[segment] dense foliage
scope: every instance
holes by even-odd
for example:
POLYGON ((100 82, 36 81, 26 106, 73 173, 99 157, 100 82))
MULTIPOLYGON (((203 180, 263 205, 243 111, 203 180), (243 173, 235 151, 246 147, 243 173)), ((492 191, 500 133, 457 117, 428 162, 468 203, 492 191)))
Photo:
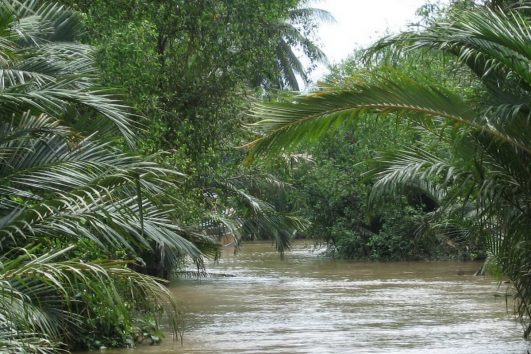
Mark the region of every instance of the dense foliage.
MULTIPOLYGON (((384 119, 369 112, 360 114, 359 120, 342 123, 341 129, 327 133, 314 143, 303 146, 307 156, 312 158, 313 163, 299 166, 290 175, 290 181, 297 186, 290 198, 297 209, 301 210, 312 222, 305 236, 325 243, 334 255, 346 258, 384 260, 405 260, 457 258, 462 259, 479 259, 485 257, 485 242, 478 238, 464 238, 452 233, 429 232, 425 226, 441 203, 439 196, 412 185, 401 189, 400 195, 387 194, 384 198, 373 198, 371 191, 375 181, 371 176, 379 152, 396 150, 406 147, 422 146, 431 152, 447 155, 448 150, 438 137, 423 133, 415 123, 404 123, 400 115, 394 114, 384 119)), ((452 59, 443 55, 411 55, 393 59, 404 75, 422 77, 429 76, 455 91, 461 91, 470 96, 474 91, 474 84, 470 75, 462 70, 453 69, 451 76, 443 73, 452 59)), ((342 63, 333 67, 325 82, 336 89, 340 87, 347 90, 360 81, 360 77, 370 81, 373 71, 382 77, 393 75, 397 71, 389 66, 394 62, 388 59, 367 63, 362 59, 363 52, 358 51, 342 63)))
POLYGON ((474 6, 470 9, 454 12, 437 19, 423 30, 408 32, 382 39, 365 54, 373 60, 388 60, 392 63, 404 56, 443 53, 451 58, 448 72, 465 70, 475 78, 474 92, 456 90, 433 78, 414 76, 397 69, 385 74, 378 72, 360 72, 348 88, 329 86, 290 102, 255 106, 254 114, 262 119, 256 126, 268 134, 253 142, 254 154, 289 147, 302 140, 315 139, 327 131, 334 130, 372 111, 383 118, 399 114, 405 122, 413 122, 424 135, 439 139, 442 151, 434 150, 425 144, 408 146, 382 154, 374 171, 376 181, 371 193, 376 198, 412 187, 420 189, 440 200, 440 205, 432 214, 426 229, 433 232, 457 235, 462 238, 483 238, 489 245, 489 251, 504 273, 511 279, 516 291, 516 308, 524 325, 524 336, 529 337, 531 330, 530 236, 531 214, 529 209, 531 192, 530 134, 530 33, 528 5, 507 8, 474 6))
POLYGON ((238 129, 246 96, 264 88, 294 86, 292 70, 304 76, 306 72, 291 51, 291 45, 301 44, 311 60, 322 60, 324 56, 313 43, 304 36, 313 26, 312 11, 295 10, 299 2, 295 0, 257 1, 198 1, 172 0, 168 1, 65 1, 86 14, 87 37, 93 43, 101 47, 99 61, 108 85, 126 88, 134 106, 150 118, 149 135, 144 137, 144 148, 151 152, 161 149, 175 149, 181 159, 179 163, 185 170, 202 168, 194 165, 202 159, 214 158, 210 155, 226 154, 227 148, 236 145, 243 132, 238 129), (194 166, 186 165, 186 159, 193 159, 194 166), (290 24, 290 17, 297 22, 297 28, 290 24))
POLYGON ((244 154, 236 149, 249 135, 241 126, 250 98, 262 96, 272 89, 294 87, 296 74, 306 79, 307 72, 293 54, 292 46, 299 45, 312 62, 325 59, 310 38, 315 16, 328 20, 330 16, 326 12, 308 8, 298 8, 299 2, 294 0, 258 1, 173 1, 127 1, 119 2, 97 1, 64 1, 84 14, 87 40, 98 47, 98 62, 106 84, 127 89, 130 104, 147 117, 145 134, 141 137, 138 149, 145 154, 159 154, 157 161, 168 168, 180 170, 188 176, 171 193, 179 196, 187 206, 179 211, 181 222, 189 226, 209 224, 238 237, 251 237, 265 229, 272 231, 281 252, 287 247, 293 230, 303 225, 293 214, 278 213, 267 199, 267 194, 262 193, 266 200, 256 203, 259 192, 256 186, 270 181, 268 188, 283 185, 268 171, 259 168, 247 169, 241 164, 244 154), (289 232, 280 231, 289 225, 289 232))
POLYGON ((0 349, 9 352, 50 352, 77 346, 96 345, 98 340, 108 340, 107 344, 124 345, 142 331, 136 323, 145 315, 157 322, 165 307, 172 324, 169 331, 178 334, 178 310, 161 280, 138 273, 130 268, 141 251, 159 252, 163 250, 173 258, 187 255, 200 261, 201 253, 194 243, 181 236, 169 209, 161 201, 161 192, 179 178, 179 174, 161 167, 147 159, 123 152, 111 143, 114 136, 134 146, 137 123, 125 106, 100 87, 91 47, 72 42, 80 22, 75 14, 56 4, 1 2, 2 30, 0 54, 2 64, 0 138, 0 233, 2 250, 0 273, 0 349))
POLYGON ((266 189, 280 191, 282 183, 264 171, 240 167, 242 153, 232 149, 245 135, 238 123, 249 95, 262 94, 265 87, 285 87, 290 84, 285 75, 293 70, 304 76, 300 66, 279 59, 279 47, 291 50, 285 41, 301 41, 313 61, 323 59, 319 50, 289 22, 293 16, 307 35, 313 10, 295 12, 297 1, 253 2, 222 2, 154 1, 148 2, 64 1, 82 13, 44 2, 1 1, 2 33, 0 42, 2 109, 0 124, 0 236, 2 240, 0 314, 0 350, 11 352, 52 352, 80 347, 131 346, 145 338, 157 342, 161 318, 170 318, 169 332, 180 336, 179 312, 161 280, 144 274, 152 274, 168 278, 178 265, 191 258, 201 270, 203 258, 218 253, 217 231, 228 232, 237 239, 259 233, 275 236, 280 252, 287 247, 295 229, 305 226, 296 215, 278 212, 267 200, 266 189), (118 95, 108 86, 119 87, 129 95, 118 95), (96 46, 78 44, 79 38, 96 46))
POLYGON ((375 151, 386 148, 397 149, 405 145, 414 145, 418 139, 417 131, 411 126, 401 126, 395 121, 374 121, 374 117, 369 116, 356 126, 344 129, 340 132, 323 136, 319 142, 306 148, 312 159, 311 163, 299 163, 291 172, 291 180, 295 187, 289 195, 292 203, 307 216, 311 223, 310 227, 304 232, 304 236, 326 244, 330 253, 343 258, 382 260, 414 260, 459 257, 466 259, 477 256, 478 248, 468 249, 469 243, 457 242, 441 235, 423 233, 421 230, 429 212, 433 211, 438 202, 416 189, 409 189, 400 196, 386 196, 385 200, 371 202, 369 197, 374 183, 368 175, 372 168, 370 160, 374 159, 375 151))
POLYGON ((274 239, 281 254, 296 235, 325 242, 337 256, 360 259, 397 260, 449 257, 476 258, 487 248, 489 256, 512 281, 517 292, 517 309, 530 336, 530 191, 529 6, 513 1, 491 1, 480 7, 472 1, 460 1, 438 14, 426 7, 425 27, 384 39, 334 69, 327 82, 310 94, 296 97, 281 90, 298 89, 316 63, 327 61, 311 37, 318 20, 332 21, 331 16, 298 0, 116 0, 60 0, 63 5, 38 1, 0 0, 0 255, 0 352, 43 353, 110 346, 132 346, 139 341, 157 342, 162 329, 181 336, 180 312, 162 281, 190 259, 201 271, 204 257, 217 257, 221 240, 274 239), (251 155, 238 148, 256 133, 264 134, 251 144, 251 155), (305 68, 295 54, 296 47, 308 57, 311 67, 305 68), (256 132, 241 128, 252 119, 247 112, 252 105, 256 132), (279 153, 269 161, 255 158, 265 151, 279 153), (306 150, 300 155, 289 150, 295 147, 306 150), (161 326, 161 318, 169 319, 168 327, 161 326))

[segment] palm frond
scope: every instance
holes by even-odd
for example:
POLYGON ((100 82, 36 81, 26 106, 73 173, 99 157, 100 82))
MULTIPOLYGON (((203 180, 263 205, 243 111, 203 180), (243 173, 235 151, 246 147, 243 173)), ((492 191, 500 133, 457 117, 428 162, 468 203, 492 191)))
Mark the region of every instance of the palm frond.
POLYGON ((299 8, 291 10, 289 14, 290 20, 295 22, 299 19, 304 18, 314 18, 324 22, 334 22, 336 21, 332 14, 324 9, 309 7, 302 7, 304 8, 299 8))
POLYGON ((391 48, 396 52, 420 49, 436 49, 456 55, 460 60, 471 68, 481 79, 490 80, 493 72, 503 73, 502 77, 509 78, 514 75, 525 82, 529 86, 531 82, 530 66, 531 50, 528 44, 531 40, 531 32, 528 20, 517 12, 504 12, 485 9, 464 12, 451 21, 447 22, 437 22, 422 32, 406 32, 398 35, 385 38, 376 43, 368 52, 369 57, 387 48, 391 48))
POLYGON ((435 200, 442 201, 446 195, 444 190, 447 186, 457 182, 462 183, 467 179, 467 174, 463 171, 456 169, 452 162, 431 153, 425 150, 419 149, 405 149, 397 151, 384 153, 376 159, 377 167, 374 168, 367 174, 376 178, 376 181, 371 191, 370 198, 371 202, 385 195, 398 194, 404 187, 408 188, 413 187, 419 188, 433 197, 435 200), (436 184, 431 181, 439 181, 436 184))
POLYGON ((331 129, 335 129, 348 122, 356 119, 361 113, 372 112, 425 114, 436 119, 443 117, 460 124, 476 126, 473 109, 469 106, 457 95, 443 88, 418 82, 396 73, 392 79, 386 78, 379 78, 376 82, 359 84, 349 89, 336 89, 329 87, 317 92, 295 98, 292 102, 286 103, 255 104, 252 108, 251 115, 260 121, 249 126, 268 135, 258 139, 248 145, 257 154, 268 150, 277 151, 297 144, 303 140, 314 140, 331 129))
POLYGON ((279 71, 283 74, 282 77, 285 82, 284 86, 296 91, 299 91, 299 86, 296 74, 300 75, 306 82, 306 78, 303 65, 302 64, 293 51, 290 45, 283 40, 281 40, 277 48, 277 55, 278 61, 279 71))
POLYGON ((469 67, 481 86, 473 100, 466 91, 462 94, 429 83, 422 77, 409 78, 396 71, 385 72, 382 61, 378 61, 380 74, 363 73, 349 80, 351 86, 338 88, 324 87, 319 91, 295 98, 290 102, 254 105, 250 115, 261 120, 251 125, 261 137, 247 145, 253 154, 284 151, 303 141, 311 141, 333 130, 355 122, 368 111, 379 117, 397 117, 409 120, 441 136, 437 141, 449 144, 445 149, 412 147, 381 156, 375 175, 377 180, 372 193, 374 198, 389 192, 399 192, 410 186, 441 191, 437 209, 425 221, 432 224, 432 230, 453 238, 476 237, 484 240, 503 271, 512 281, 516 290, 516 309, 524 325, 524 336, 531 336, 531 293, 529 229, 531 225, 531 150, 530 141, 531 103, 530 99, 531 77, 531 27, 529 23, 529 5, 526 1, 521 9, 505 10, 478 6, 435 21, 425 29, 407 32, 381 40, 366 52, 367 57, 380 59, 384 55, 401 60, 403 53, 435 52, 456 57, 457 61, 469 67))
POLYGON ((215 218, 231 232, 235 239, 235 243, 239 244, 241 238, 253 239, 266 237, 275 241, 276 248, 282 256, 285 251, 289 249, 294 234, 307 228, 308 224, 307 220, 297 215, 279 210, 272 203, 268 202, 266 196, 254 195, 251 191, 269 191, 268 194, 278 193, 289 186, 271 175, 259 175, 243 174, 218 183, 226 195, 230 195, 237 202, 235 208, 240 212, 234 212, 234 215, 219 215, 215 218))
POLYGON ((79 28, 80 22, 77 14, 58 3, 42 2, 31 0, 2 0, 2 8, 6 11, 10 11, 13 17, 18 20, 12 23, 11 29, 19 38, 23 39, 26 43, 36 45, 50 41, 72 41, 74 36, 79 28))

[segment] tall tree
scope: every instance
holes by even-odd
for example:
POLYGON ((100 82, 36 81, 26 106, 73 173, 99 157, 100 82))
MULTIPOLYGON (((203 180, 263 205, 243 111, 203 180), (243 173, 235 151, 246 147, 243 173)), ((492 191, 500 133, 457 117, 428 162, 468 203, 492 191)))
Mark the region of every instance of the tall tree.
POLYGON ((330 22, 335 20, 330 13, 322 9, 306 7, 300 7, 289 11, 287 18, 278 20, 267 25, 268 26, 273 38, 278 38, 278 42, 275 49, 275 69, 273 80, 265 76, 257 83, 266 87, 299 91, 299 87, 298 76, 306 85, 309 81, 308 76, 308 69, 303 64, 296 53, 297 50, 302 51, 309 60, 311 65, 318 63, 327 63, 326 55, 322 51, 310 38, 314 20, 318 20, 330 22))
MULTIPOLYGON (((158 160, 170 168, 177 168, 189 177, 171 193, 185 197, 190 208, 181 216, 189 225, 203 221, 205 214, 229 222, 220 212, 234 208, 240 213, 235 219, 258 216, 257 211, 266 211, 270 217, 275 208, 252 210, 241 193, 234 194, 234 185, 228 186, 227 180, 233 181, 243 174, 247 177, 254 174, 254 181, 264 172, 244 171, 240 164, 245 155, 233 148, 243 142, 247 134, 241 127, 250 97, 263 94, 264 80, 276 83, 282 81, 278 65, 277 48, 280 41, 285 39, 279 29, 279 24, 289 27, 300 44, 305 38, 298 28, 285 25, 291 13, 297 8, 299 0, 251 1, 220 1, 204 0, 192 2, 181 0, 159 1, 66 1, 86 14, 87 39, 99 48, 98 61, 108 85, 124 87, 130 95, 132 105, 148 116, 146 133, 140 138, 139 150, 148 154, 169 150, 169 153, 160 154, 158 160)), ((301 9, 296 17, 301 26, 309 30, 310 13, 303 14, 301 9)), ((239 179, 237 190, 248 194, 257 184, 244 187, 239 179)), ((303 44, 315 57, 318 49, 306 40, 303 44)), ((232 220, 233 225, 243 225, 237 220, 232 220)), ((276 218, 259 218, 272 221, 276 218)))

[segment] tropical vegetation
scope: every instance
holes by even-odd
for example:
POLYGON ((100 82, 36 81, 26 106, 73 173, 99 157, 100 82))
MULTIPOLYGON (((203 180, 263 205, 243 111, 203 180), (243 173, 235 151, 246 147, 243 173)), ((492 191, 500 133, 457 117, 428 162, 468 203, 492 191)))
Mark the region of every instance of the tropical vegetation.
POLYGON ((490 255, 510 279, 516 291, 516 309, 523 323, 525 338, 531 334, 531 268, 529 231, 531 222, 530 206, 530 102, 530 33, 528 4, 519 2, 503 7, 468 4, 469 8, 455 11, 436 19, 423 29, 409 31, 380 40, 365 53, 366 60, 379 65, 373 70, 360 70, 344 85, 328 84, 309 94, 296 97, 289 101, 254 105, 253 114, 261 120, 252 126, 262 135, 249 145, 254 155, 284 151, 303 141, 311 141, 330 131, 337 131, 370 114, 381 119, 398 119, 399 123, 413 125, 421 134, 439 142, 438 147, 430 146, 430 140, 422 139, 398 149, 382 152, 375 160, 372 171, 375 181, 369 198, 375 200, 413 188, 437 201, 436 206, 425 221, 424 231, 448 234, 461 238, 481 237, 487 242, 490 255), (399 66, 406 58, 422 57, 427 55, 443 56, 446 60, 445 75, 456 75, 463 80, 462 87, 446 87, 443 81, 427 76, 404 73, 399 66))
POLYGON ((133 270, 142 260, 137 256, 144 251, 164 254, 173 259, 187 255, 199 262, 202 254, 194 240, 183 237, 161 192, 180 178, 179 173, 166 169, 147 159, 121 151, 112 141, 119 140, 134 147, 140 122, 111 92, 100 87, 92 48, 72 41, 79 28, 79 16, 59 5, 33 2, 3 1, 0 8, 2 19, 1 59, 3 68, 1 81, 2 109, 0 151, 0 234, 2 246, 0 312, 2 320, 0 349, 9 352, 54 352, 79 346, 122 345, 133 343, 135 336, 146 331, 155 336, 163 308, 170 320, 170 332, 179 335, 178 310, 163 281, 133 270), (144 317, 155 324, 152 331, 137 320, 144 317))
MULTIPOLYGON (((163 329, 178 338, 182 333, 180 310, 165 286, 166 278, 190 259, 202 271, 204 257, 217 257, 219 247, 214 229, 229 230, 236 240, 260 231, 277 237, 279 252, 288 247, 293 231, 305 225, 295 214, 280 213, 268 202, 253 195, 267 188, 281 192, 283 183, 267 173, 239 167, 237 160, 243 158, 242 153, 214 151, 226 141, 244 135, 234 123, 223 119, 243 109, 244 97, 239 92, 255 90, 238 69, 254 67, 250 61, 264 58, 263 53, 272 53, 267 68, 278 69, 273 49, 280 37, 271 38, 262 48, 257 45, 244 23, 234 20, 234 26, 223 33, 227 40, 218 42, 219 26, 204 21, 202 12, 187 2, 178 5, 190 12, 188 17, 159 16, 159 11, 172 11, 163 4, 139 3, 139 22, 133 23, 119 16, 128 15, 130 3, 90 2, 108 18, 96 24, 109 28, 110 36, 103 39, 93 32, 94 18, 67 8, 60 4, 35 1, 6 0, 0 3, 2 33, 0 40, 2 115, 0 122, 0 234, 1 240, 0 351, 13 353, 56 352, 79 348, 97 348, 111 346, 133 346, 140 341, 158 342, 163 329), (241 45, 261 48, 260 55, 252 55, 220 75, 211 75, 213 64, 221 64, 217 55, 235 56, 234 37, 240 35, 241 45), (183 32, 166 31, 177 20, 210 38, 209 47, 189 37, 182 39, 183 32), (179 79, 191 90, 176 89, 174 69, 188 61, 179 79), (118 82, 129 90, 129 96, 109 88, 118 82), (132 75, 139 68, 148 70, 145 76, 132 75), (214 49, 210 55, 197 55, 207 49, 214 49), (122 41, 138 39, 133 47, 122 41), (125 65, 116 61, 125 58, 131 61, 125 65), (79 43, 80 38, 99 47, 79 43), (213 168, 220 160, 225 160, 224 166, 213 168), (122 20, 124 27, 111 31, 122 20)), ((263 10, 272 13, 271 21, 286 20, 287 12, 296 2, 263 5, 263 10)), ((241 4, 213 8, 215 15, 231 15, 241 4)))
POLYGON ((424 22, 401 34, 385 38, 341 64, 311 92, 300 96, 288 90, 299 90, 317 63, 327 63, 313 35, 318 21, 333 21, 330 14, 299 0, 116 0, 59 0, 55 2, 28 0, 0 0, 0 353, 50 353, 159 342, 164 332, 182 339, 182 311, 165 285, 172 277, 192 269, 202 275, 206 258, 217 259, 222 244, 240 245, 242 240, 272 239, 281 256, 296 236, 326 243, 328 255, 364 260, 487 259, 510 278, 516 292, 516 306, 528 338, 531 330, 530 188, 530 55, 529 3, 518 1, 492 1, 482 5, 460 0, 439 12, 427 5, 423 8, 424 22), (306 67, 297 54, 305 54, 309 63, 306 67))

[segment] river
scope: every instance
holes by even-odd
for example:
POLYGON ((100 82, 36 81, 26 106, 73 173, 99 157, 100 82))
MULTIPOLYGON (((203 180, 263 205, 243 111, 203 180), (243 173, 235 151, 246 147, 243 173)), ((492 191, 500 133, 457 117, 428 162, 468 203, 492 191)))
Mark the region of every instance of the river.
POLYGON ((216 276, 199 279, 182 279, 172 283, 172 291, 187 312, 187 325, 183 346, 167 337, 160 346, 141 346, 131 351, 106 351, 119 354, 176 353, 398 353, 409 354, 432 353, 473 354, 527 353, 531 348, 530 343, 522 339, 522 328, 506 308, 505 285, 499 287, 495 279, 473 276, 479 263, 447 262, 415 262, 393 263, 352 262, 329 259, 311 251, 312 247, 298 242, 282 261, 270 243, 246 243, 235 256, 231 250, 226 250, 218 263, 208 265, 208 271, 216 276))

